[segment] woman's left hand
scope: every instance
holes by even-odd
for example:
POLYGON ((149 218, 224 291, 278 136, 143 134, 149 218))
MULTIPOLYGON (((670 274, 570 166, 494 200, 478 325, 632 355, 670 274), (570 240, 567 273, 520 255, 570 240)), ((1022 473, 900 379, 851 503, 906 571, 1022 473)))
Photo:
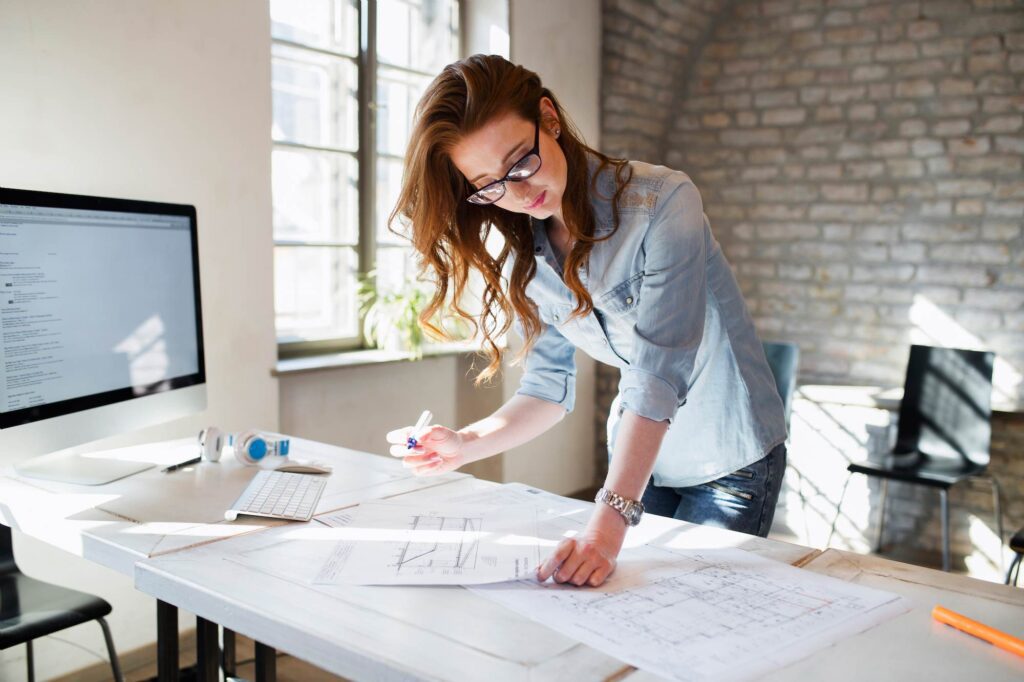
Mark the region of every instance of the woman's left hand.
POLYGON ((605 505, 599 505, 584 532, 578 536, 562 540, 554 552, 538 567, 537 578, 541 583, 553 576, 555 582, 572 584, 578 586, 588 585, 594 587, 600 586, 615 569, 617 556, 621 548, 626 532, 625 522, 616 511, 605 505))

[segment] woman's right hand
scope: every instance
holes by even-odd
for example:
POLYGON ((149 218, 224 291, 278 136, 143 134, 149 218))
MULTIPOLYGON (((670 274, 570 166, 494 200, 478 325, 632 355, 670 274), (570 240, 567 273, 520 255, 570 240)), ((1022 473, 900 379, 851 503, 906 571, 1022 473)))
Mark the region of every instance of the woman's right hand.
POLYGON ((465 444, 463 434, 440 425, 433 425, 422 430, 419 434, 414 434, 414 426, 409 426, 394 430, 387 434, 387 441, 391 443, 390 452, 392 456, 403 458, 403 467, 412 468, 416 476, 440 474, 455 470, 467 462, 462 453, 465 444), (417 446, 411 449, 407 447, 408 437, 416 435, 417 446))

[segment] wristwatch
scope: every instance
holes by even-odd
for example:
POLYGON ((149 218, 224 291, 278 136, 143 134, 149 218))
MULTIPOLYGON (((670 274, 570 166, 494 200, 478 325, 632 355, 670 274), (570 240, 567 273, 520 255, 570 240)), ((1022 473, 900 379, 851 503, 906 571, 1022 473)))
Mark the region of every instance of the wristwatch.
POLYGON ((603 487, 599 489, 595 498, 595 502, 605 503, 620 513, 628 526, 634 526, 638 524, 644 512, 644 505, 639 501, 627 498, 603 487))

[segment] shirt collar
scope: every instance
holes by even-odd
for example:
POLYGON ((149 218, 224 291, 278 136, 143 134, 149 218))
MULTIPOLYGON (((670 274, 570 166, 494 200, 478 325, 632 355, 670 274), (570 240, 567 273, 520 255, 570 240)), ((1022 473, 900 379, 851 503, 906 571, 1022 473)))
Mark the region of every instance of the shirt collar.
MULTIPOLYGON (((611 201, 615 191, 615 172, 612 166, 605 168, 598 177, 596 186, 597 192, 590 189, 601 160, 595 155, 587 153, 587 159, 588 183, 587 187, 590 192, 590 199, 595 219, 595 237, 601 237, 613 231, 611 201)), ((535 249, 535 255, 550 249, 546 231, 546 220, 537 220, 531 216, 530 221, 533 232, 535 249), (538 247, 543 250, 537 252, 538 247)))

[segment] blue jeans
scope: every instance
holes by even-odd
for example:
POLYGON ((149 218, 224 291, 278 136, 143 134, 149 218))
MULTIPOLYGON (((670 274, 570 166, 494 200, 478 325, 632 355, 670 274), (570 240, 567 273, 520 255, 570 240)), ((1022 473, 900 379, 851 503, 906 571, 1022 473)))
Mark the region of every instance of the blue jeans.
POLYGON ((646 512, 695 523, 720 527, 766 538, 771 526, 786 466, 786 445, 781 443, 759 461, 707 483, 681 488, 659 487, 650 482, 641 498, 646 512))

